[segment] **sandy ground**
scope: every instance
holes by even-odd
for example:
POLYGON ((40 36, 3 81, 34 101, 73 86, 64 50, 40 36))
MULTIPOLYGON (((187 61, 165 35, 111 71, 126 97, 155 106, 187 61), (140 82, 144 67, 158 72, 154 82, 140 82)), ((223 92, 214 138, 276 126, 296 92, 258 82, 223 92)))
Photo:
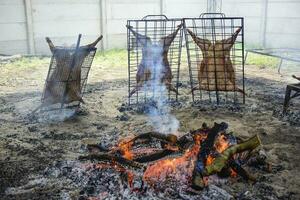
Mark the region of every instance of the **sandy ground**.
MULTIPOLYGON (((43 57, 41 65, 37 68, 20 70, 12 68, 6 69, 4 64, 0 68, 5 73, 0 73, 0 193, 1 199, 9 198, 5 192, 6 188, 20 186, 26 184, 31 177, 41 172, 49 165, 58 160, 74 160, 83 153, 81 147, 86 140, 98 141, 111 146, 120 138, 151 130, 145 115, 131 111, 119 112, 118 110, 122 104, 127 102, 127 65, 110 68, 95 63, 91 70, 86 94, 84 98, 86 103, 82 107, 81 112, 74 118, 63 121, 41 119, 37 120, 30 120, 26 115, 38 105, 47 71, 49 59, 43 57)), ((267 153, 268 159, 273 165, 274 170, 270 173, 264 172, 259 173, 259 182, 253 185, 245 183, 234 183, 230 186, 226 185, 222 186, 231 194, 236 197, 249 191, 258 199, 300 199, 300 158, 299 154, 300 146, 300 111, 299 100, 294 99, 287 116, 281 114, 285 88, 287 83, 295 82, 288 76, 290 72, 285 71, 284 76, 277 75, 276 69, 262 69, 255 66, 246 65, 246 83, 247 95, 246 104, 237 109, 226 106, 198 105, 193 106, 188 95, 184 97, 185 101, 178 106, 173 107, 172 112, 180 122, 180 131, 184 132, 199 128, 203 122, 209 123, 225 121, 229 124, 230 130, 240 137, 245 138, 258 134, 262 140, 263 146, 267 153)), ((10 198, 33 199, 37 195, 32 191, 21 195, 14 196, 10 198)), ((48 189, 44 192, 49 194, 57 192, 57 188, 48 189)), ((182 75, 187 77, 187 70, 183 68, 182 75)))

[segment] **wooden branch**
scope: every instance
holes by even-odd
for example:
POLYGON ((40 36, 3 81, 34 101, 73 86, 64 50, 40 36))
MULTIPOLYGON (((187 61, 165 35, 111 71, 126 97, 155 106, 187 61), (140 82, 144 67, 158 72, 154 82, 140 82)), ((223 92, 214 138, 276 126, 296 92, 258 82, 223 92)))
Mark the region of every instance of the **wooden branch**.
POLYGON ((151 139, 155 138, 159 140, 164 141, 166 142, 175 144, 176 143, 178 139, 177 136, 173 135, 174 134, 169 134, 167 135, 156 132, 146 132, 148 133, 144 133, 137 136, 131 140, 130 141, 130 142, 134 142, 139 139, 151 139))
POLYGON ((193 173, 192 184, 192 188, 198 190, 202 189, 205 185, 203 178, 203 171, 205 166, 206 160, 212 149, 214 144, 215 139, 219 132, 224 131, 226 130, 228 126, 226 123, 223 122, 220 124, 215 123, 213 128, 210 129, 208 133, 207 137, 201 144, 200 150, 198 156, 193 173))
POLYGON ((90 152, 93 148, 94 148, 102 152, 109 152, 109 149, 105 147, 101 146, 103 145, 97 144, 87 144, 87 147, 90 152))
POLYGON ((175 151, 167 149, 163 149, 165 150, 162 150, 158 152, 148 155, 137 158, 134 159, 135 163, 136 162, 142 163, 154 161, 162 158, 171 154, 175 152, 175 151))
POLYGON ((243 178, 248 181, 249 180, 253 181, 254 183, 256 180, 256 178, 248 173, 236 160, 232 159, 229 162, 229 166, 239 175, 243 178))
POLYGON ((225 150, 225 151, 215 158, 215 159, 210 165, 206 166, 203 172, 203 176, 207 176, 220 172, 224 166, 225 167, 228 163, 229 159, 235 154, 240 153, 247 150, 251 150, 250 151, 258 147, 261 143, 261 142, 258 136, 256 134, 255 136, 249 139, 242 143, 231 146, 225 150))
POLYGON ((256 167, 264 165, 265 165, 268 163, 266 162, 267 156, 264 150, 260 149, 260 150, 253 153, 252 152, 250 156, 249 157, 248 159, 247 157, 247 162, 246 162, 248 166, 252 166, 256 167))
POLYGON ((93 153, 95 154, 91 154, 83 156, 79 156, 79 160, 91 160, 108 161, 113 161, 117 162, 122 165, 126 165, 131 167, 139 169, 143 169, 144 167, 145 166, 141 164, 134 161, 129 160, 117 155, 105 153, 93 153))

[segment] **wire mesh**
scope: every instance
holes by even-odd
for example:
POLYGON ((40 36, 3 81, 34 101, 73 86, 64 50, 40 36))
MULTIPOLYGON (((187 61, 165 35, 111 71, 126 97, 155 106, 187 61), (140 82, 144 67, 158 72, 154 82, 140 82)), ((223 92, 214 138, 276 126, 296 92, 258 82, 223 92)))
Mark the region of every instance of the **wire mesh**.
POLYGON ((80 106, 85 89, 90 68, 94 57, 96 52, 96 48, 84 48, 80 47, 77 51, 76 48, 55 47, 51 60, 49 68, 47 77, 45 82, 44 91, 42 97, 42 105, 46 105, 42 109, 43 111, 48 110, 52 110, 70 108, 75 108, 80 106))
POLYGON ((245 103, 244 62, 244 27, 243 18, 235 17, 225 17, 223 14, 213 17, 208 13, 195 18, 184 19, 184 27, 188 61, 190 80, 191 91, 193 102, 202 101, 207 101, 219 103, 245 103))
POLYGON ((169 102, 178 101, 178 88, 180 65, 182 40, 183 36, 182 23, 182 19, 168 19, 166 16, 160 15, 158 16, 147 16, 140 20, 127 20, 127 27, 128 67, 128 100, 130 105, 144 104, 150 101, 154 98, 154 95, 164 95, 163 93, 167 92, 167 97, 169 102), (160 74, 155 70, 156 66, 161 64, 162 69, 162 73, 160 74), (153 86, 154 79, 159 79, 159 81, 154 83, 153 86), (160 89, 160 94, 155 90, 160 89), (162 86, 167 86, 164 90, 162 86))

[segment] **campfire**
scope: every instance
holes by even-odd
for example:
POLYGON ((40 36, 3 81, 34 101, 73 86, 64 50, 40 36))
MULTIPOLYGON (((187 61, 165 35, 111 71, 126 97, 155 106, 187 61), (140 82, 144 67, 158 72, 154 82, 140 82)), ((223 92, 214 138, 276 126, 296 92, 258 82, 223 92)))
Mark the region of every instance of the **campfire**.
POLYGON ((255 177, 246 170, 245 167, 267 165, 265 161, 266 157, 258 148, 261 143, 259 137, 256 135, 246 140, 240 138, 233 135, 233 133, 227 133, 228 125, 223 122, 219 124, 215 123, 210 129, 204 122, 200 129, 191 131, 180 136, 173 134, 163 134, 155 132, 142 133, 137 136, 119 141, 117 145, 109 149, 99 144, 88 144, 87 147, 89 154, 79 157, 80 160, 94 160, 98 162, 91 166, 99 170, 106 168, 114 169, 126 176, 127 182, 132 191, 137 191, 141 192, 150 187, 158 191, 171 183, 175 185, 183 185, 186 190, 196 192, 200 191, 206 187, 216 178, 235 177, 239 176, 248 181, 255 182, 255 177), (134 187, 134 181, 142 179, 142 183, 138 188, 134 187))

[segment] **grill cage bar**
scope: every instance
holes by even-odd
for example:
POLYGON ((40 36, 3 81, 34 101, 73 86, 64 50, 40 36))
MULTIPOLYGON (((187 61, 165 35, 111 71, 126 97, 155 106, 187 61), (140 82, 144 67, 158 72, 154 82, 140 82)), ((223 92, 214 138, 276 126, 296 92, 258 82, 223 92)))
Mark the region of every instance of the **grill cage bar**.
POLYGON ((237 17, 227 17, 220 15, 216 15, 219 17, 211 17, 211 13, 208 17, 202 14, 200 18, 184 18, 184 29, 190 80, 192 98, 193 102, 198 102, 205 101, 214 102, 218 104, 223 103, 232 103, 236 104, 241 103, 245 103, 244 56, 244 22, 243 18, 237 17), (190 31, 195 34, 196 38, 204 40, 197 44, 189 32, 190 31), (240 27, 241 29, 234 40, 233 36, 240 27), (228 49, 229 43, 232 43, 232 47, 228 49), (198 46, 202 45, 202 49, 198 46))
MULTIPOLYGON (((140 39, 127 27, 127 41, 128 61, 128 101, 129 105, 145 104, 151 102, 155 95, 164 95, 165 90, 160 93, 154 92, 154 87, 158 87, 160 89, 164 83, 167 87, 167 97, 169 102, 174 102, 178 101, 178 85, 180 73, 181 51, 182 47, 183 29, 179 29, 168 49, 167 56, 163 56, 163 68, 165 69, 164 63, 166 58, 169 65, 172 76, 170 84, 174 89, 174 91, 169 90, 168 85, 163 82, 155 83, 156 85, 149 87, 148 83, 152 81, 156 76, 155 71, 145 72, 143 76, 141 77, 139 83, 137 80, 137 74, 141 68, 141 63, 146 60, 151 60, 151 58, 147 58, 145 46, 161 44, 162 38, 166 37, 176 31, 178 25, 182 24, 182 19, 169 19, 166 16, 160 15, 155 16, 147 16, 140 20, 127 20, 127 26, 132 28, 136 33, 149 38, 149 40, 146 40, 146 44, 142 45, 140 39), (134 89, 137 91, 131 94, 134 89)), ((165 42, 163 42, 163 47, 165 47, 165 42)))
POLYGON ((84 94, 86 87, 88 76, 97 48, 94 47, 90 48, 81 48, 79 47, 76 51, 76 47, 66 47, 56 46, 51 59, 47 75, 41 100, 43 106, 41 108, 41 112, 63 109, 78 108, 80 105, 81 101, 77 100, 69 102, 65 102, 64 98, 67 85, 70 84, 72 85, 76 82, 80 82, 79 91, 82 98, 84 94), (47 103, 47 97, 46 90, 47 86, 52 83, 56 84, 56 88, 61 88, 61 90, 56 92, 63 95, 60 102, 51 103, 47 103), (57 78, 56 73, 60 70, 59 67, 63 67, 68 68, 71 72, 64 77, 57 78), (80 77, 76 77, 72 71, 74 69, 71 69, 72 62, 75 62, 73 67, 80 68, 80 77))

